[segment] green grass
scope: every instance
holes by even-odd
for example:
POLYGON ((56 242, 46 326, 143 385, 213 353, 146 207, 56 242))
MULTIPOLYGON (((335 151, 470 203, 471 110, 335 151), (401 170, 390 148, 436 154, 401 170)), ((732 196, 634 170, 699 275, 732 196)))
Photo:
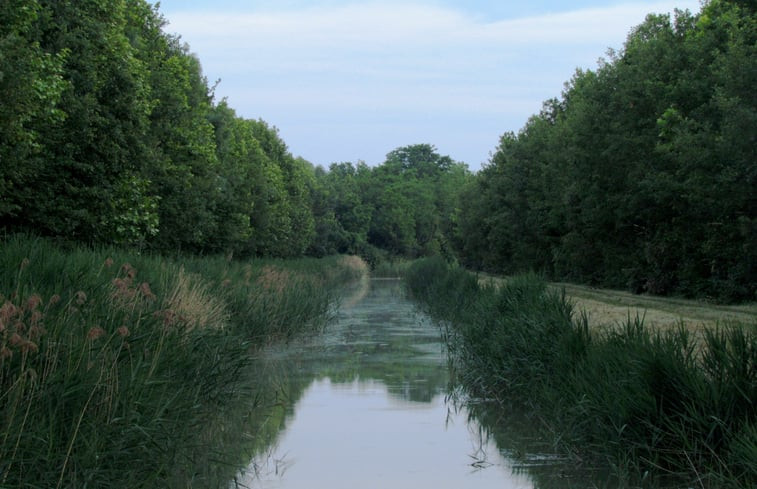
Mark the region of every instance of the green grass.
POLYGON ((706 330, 703 340, 695 340, 683 325, 673 331, 650 332, 639 318, 628 318, 623 328, 591 333, 585 316, 577 314, 563 295, 548 289, 543 281, 532 275, 512 278, 499 287, 482 285, 465 270, 449 267, 440 260, 424 260, 413 265, 405 276, 412 295, 446 326, 450 352, 463 384, 473 397, 495 400, 504 407, 516 402, 564 449, 585 458, 605 459, 628 486, 661 487, 749 487, 757 485, 757 429, 757 323, 725 326, 706 330))
POLYGON ((334 303, 336 286, 361 273, 342 256, 321 260, 233 262, 220 257, 176 259, 137 255, 114 249, 61 248, 46 240, 12 235, 2 240, 0 255, 0 487, 50 488, 69 487, 224 487, 239 468, 241 447, 257 443, 248 439, 253 430, 230 426, 233 419, 250 426, 262 423, 255 415, 266 403, 254 396, 268 380, 258 378, 250 362, 252 351, 272 341, 285 341, 295 336, 318 331, 326 323, 334 303))
POLYGON ((404 276, 405 271, 408 269, 412 261, 404 259, 396 258, 395 259, 382 261, 375 266, 371 272, 371 276, 379 278, 398 278, 404 276))

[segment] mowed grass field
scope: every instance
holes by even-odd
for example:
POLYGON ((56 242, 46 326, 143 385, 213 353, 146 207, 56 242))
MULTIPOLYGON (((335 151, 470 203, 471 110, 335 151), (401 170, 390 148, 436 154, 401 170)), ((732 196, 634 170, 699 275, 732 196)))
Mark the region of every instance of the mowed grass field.
MULTIPOLYGON (((659 330, 675 328, 682 324, 692 331, 700 331, 705 328, 735 324, 754 324, 757 319, 757 303, 734 305, 719 305, 702 301, 634 294, 629 292, 567 283, 552 282, 548 285, 552 290, 565 292, 567 298, 574 304, 576 313, 586 312, 590 326, 599 330, 623 325, 628 319, 641 318, 646 326, 659 330)), ((497 283, 508 279, 485 274, 481 274, 480 283, 497 283)))
POLYGON ((575 304, 578 311, 585 311, 592 327, 616 326, 625 323, 629 316, 633 318, 637 316, 644 319, 644 324, 652 328, 661 329, 676 327, 683 322, 689 329, 698 330, 704 327, 722 326, 734 323, 750 324, 757 320, 757 303, 738 305, 717 305, 705 302, 674 298, 668 298, 633 294, 628 292, 563 283, 553 283, 549 286, 557 290, 564 290, 568 298, 575 304))

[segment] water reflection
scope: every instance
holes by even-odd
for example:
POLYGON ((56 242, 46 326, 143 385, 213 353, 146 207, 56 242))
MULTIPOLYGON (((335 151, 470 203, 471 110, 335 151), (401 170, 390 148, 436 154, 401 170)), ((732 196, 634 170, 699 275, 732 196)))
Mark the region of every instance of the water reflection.
POLYGON ((370 280, 355 291, 358 300, 346 300, 340 309, 337 319, 323 336, 283 348, 268 350, 260 360, 266 376, 279 380, 277 405, 284 410, 277 416, 271 416, 268 428, 278 430, 278 440, 254 457, 246 471, 235 481, 242 486, 272 488, 304 487, 343 488, 490 487, 520 489, 559 487, 585 487, 572 477, 563 478, 564 468, 550 460, 526 455, 535 453, 528 447, 499 450, 494 440, 505 448, 512 433, 482 428, 497 425, 482 409, 469 410, 464 403, 450 401, 450 378, 439 330, 406 299, 400 281, 370 280), (532 477, 532 467, 538 475, 541 466, 556 466, 547 476, 532 477))
POLYGON ((448 415, 443 395, 439 395, 427 402, 410 401, 389 393, 388 387, 379 381, 357 380, 347 383, 334 383, 327 378, 312 383, 296 406, 294 418, 275 450, 264 460, 257 459, 257 480, 248 481, 255 487, 271 488, 306 487, 341 488, 430 488, 491 487, 521 489, 532 487, 527 476, 512 476, 513 470, 492 446, 480 447, 477 433, 471 432, 464 418, 448 415), (498 454, 483 470, 481 454, 498 454))

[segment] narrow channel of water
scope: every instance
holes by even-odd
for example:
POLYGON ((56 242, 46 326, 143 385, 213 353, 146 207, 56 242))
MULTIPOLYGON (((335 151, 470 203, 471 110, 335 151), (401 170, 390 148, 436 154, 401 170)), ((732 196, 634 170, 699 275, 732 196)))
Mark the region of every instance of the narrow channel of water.
POLYGON ((292 384, 308 386, 297 393, 275 443, 253 459, 237 481, 240 487, 281 488, 458 488, 462 487, 528 489, 559 487, 585 487, 572 477, 557 484, 543 481, 559 481, 564 465, 550 457, 537 454, 507 456, 514 449, 499 447, 464 407, 456 407, 449 401, 450 381, 447 361, 439 330, 405 298, 400 281, 374 279, 367 282, 344 301, 337 318, 323 335, 305 342, 265 352, 265 361, 270 363, 269 371, 282 372, 292 384))

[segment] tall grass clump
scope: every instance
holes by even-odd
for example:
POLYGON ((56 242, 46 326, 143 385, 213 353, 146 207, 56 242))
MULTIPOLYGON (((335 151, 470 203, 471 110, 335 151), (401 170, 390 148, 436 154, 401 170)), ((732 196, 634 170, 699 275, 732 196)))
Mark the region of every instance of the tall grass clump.
POLYGON ((323 327, 330 318, 331 307, 338 298, 338 291, 343 285, 354 281, 368 273, 368 266, 357 256, 335 256, 318 259, 297 259, 285 260, 263 259, 250 263, 238 263, 223 257, 188 259, 184 261, 186 267, 195 273, 207 278, 214 287, 215 293, 224 300, 231 313, 230 322, 257 346, 276 341, 285 341, 305 332, 314 332, 323 327))
POLYGON ((702 342, 696 341, 685 327, 666 333, 648 331, 639 319, 628 321, 623 330, 603 334, 597 339, 557 393, 557 398, 565 401, 565 425, 569 427, 572 437, 584 445, 609 452, 617 459, 628 458, 628 469, 638 472, 653 470, 672 479, 690 479, 701 487, 749 487, 757 482, 757 468, 754 463, 744 464, 742 447, 747 446, 757 415, 754 404, 757 396, 757 334, 748 327, 726 327, 707 331, 702 342))
POLYGON ((375 265, 371 271, 371 276, 379 278, 401 278, 412 262, 406 259, 396 258, 395 259, 383 261, 375 265))
POLYGON ((574 328, 572 321, 572 307, 561 295, 547 291, 545 283, 534 275, 515 277, 499 287, 479 283, 476 276, 459 267, 449 267, 442 259, 426 259, 413 264, 406 275, 406 282, 413 297, 425 304, 432 317, 445 321, 448 326, 449 349, 465 368, 460 373, 479 391, 477 395, 494 398, 515 393, 529 393, 534 391, 536 386, 547 381, 573 360, 583 354, 589 339, 585 328, 574 328))
MULTIPOLYGON (((238 470, 239 447, 215 430, 235 431, 229 426, 229 415, 258 408, 249 395, 258 381, 250 369, 250 352, 267 342, 290 338, 321 325, 334 297, 330 287, 353 272, 319 271, 321 266, 343 269, 339 258, 322 263, 295 264, 290 270, 287 263, 236 263, 222 258, 169 260, 111 249, 59 248, 49 241, 22 236, 4 237, 0 251, 0 487, 223 487, 238 470)), ((250 444, 240 432, 236 441, 250 444)))
POLYGON ((704 338, 695 338, 685 327, 666 332, 650 331, 639 317, 629 317, 625 325, 613 331, 591 332, 585 315, 577 314, 564 296, 549 291, 538 277, 531 275, 510 278, 500 287, 481 285, 464 270, 449 267, 439 260, 415 263, 406 276, 410 293, 448 328, 449 349, 464 385, 472 395, 495 401, 504 407, 516 404, 528 410, 545 432, 557 438, 564 449, 594 460, 605 459, 628 484, 645 479, 662 487, 689 484, 699 487, 750 487, 757 484, 755 425, 757 420, 757 323, 724 326, 704 332, 704 338))

